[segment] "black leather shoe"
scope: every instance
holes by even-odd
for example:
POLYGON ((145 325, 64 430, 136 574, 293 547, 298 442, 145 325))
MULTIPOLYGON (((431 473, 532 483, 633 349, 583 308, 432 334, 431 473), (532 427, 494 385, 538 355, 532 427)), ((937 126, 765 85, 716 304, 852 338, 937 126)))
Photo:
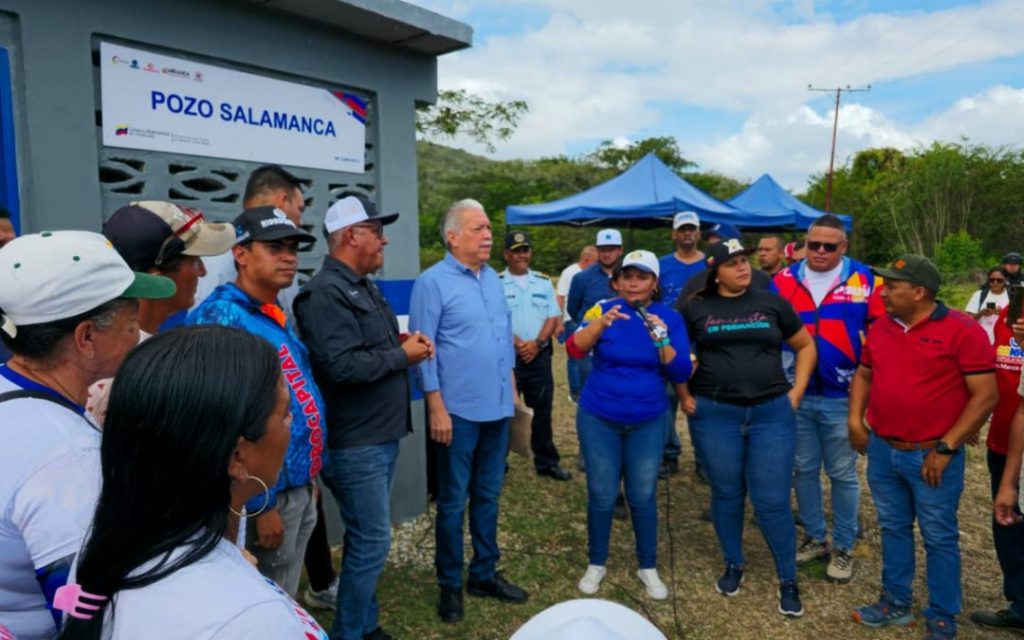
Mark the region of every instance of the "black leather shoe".
POLYGON ((1024 619, 1018 616, 1007 609, 1003 609, 995 612, 983 611, 975 611, 970 614, 970 619, 976 624, 994 628, 1013 629, 1024 631, 1024 619))
POLYGON ((378 626, 371 632, 363 636, 363 640, 394 640, 393 636, 385 632, 382 628, 378 626))
POLYGON ((471 581, 467 583, 467 593, 473 596, 480 597, 491 597, 503 602, 520 603, 525 603, 529 596, 527 592, 521 588, 505 580, 498 571, 490 581, 482 582, 475 582, 471 581))
POLYGON ((437 610, 438 614, 442 621, 452 623, 462 621, 464 616, 462 587, 440 586, 441 592, 437 610))
POLYGON ((537 474, 540 476, 546 476, 558 481, 567 481, 572 479, 571 473, 564 468, 559 464, 543 469, 537 469, 537 474))

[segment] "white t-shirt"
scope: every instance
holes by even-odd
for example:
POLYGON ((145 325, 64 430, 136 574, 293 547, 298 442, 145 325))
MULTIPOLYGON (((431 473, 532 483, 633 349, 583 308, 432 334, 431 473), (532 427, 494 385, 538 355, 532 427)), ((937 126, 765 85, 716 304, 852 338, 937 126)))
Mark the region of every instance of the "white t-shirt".
MULTIPOLYGON (((577 261, 567 267, 561 272, 556 289, 556 294, 567 300, 570 289, 572 278, 582 270, 577 261)), ((563 321, 567 322, 571 319, 567 311, 563 311, 563 321)))
MULTIPOLYGON (((210 554, 198 561, 146 587, 116 593, 112 619, 110 607, 106 609, 104 638, 108 640, 134 640, 159 636, 163 640, 247 640, 258 638, 289 640, 327 640, 328 636, 315 619, 272 582, 264 577, 244 559, 239 549, 223 538, 210 554)), ((185 552, 183 546, 171 556, 185 552)))
MULTIPOLYGON (((215 288, 228 282, 234 282, 237 277, 232 251, 229 251, 219 255, 202 258, 207 275, 199 279, 196 291, 194 304, 190 312, 199 306, 212 292, 215 288)), ((301 288, 296 277, 291 285, 279 292, 278 299, 289 320, 294 323, 294 318, 292 314, 292 305, 301 288)))
MULTIPOLYGON (((1007 289, 1004 288, 1003 292, 999 294, 995 294, 990 291, 985 298, 985 303, 986 307, 990 303, 995 303, 997 312, 1009 305, 1009 299, 1007 289)), ((990 343, 994 343, 994 329, 995 325, 998 320, 998 316, 995 314, 987 316, 981 317, 977 320, 989 337, 990 343)), ((971 297, 965 308, 968 313, 979 313, 980 307, 981 289, 978 289, 971 297)))
MULTIPOLYGON (((0 402, 0 621, 20 640, 52 639, 57 631, 36 577, 36 570, 78 552, 93 516, 100 485, 100 432, 88 413, 80 415, 66 407, 46 400, 27 398, 0 402)), ((25 388, 16 373, 6 367, 0 367, 0 394, 25 388)))
POLYGON ((820 306, 821 302, 834 286, 842 270, 843 264, 841 260, 838 265, 829 271, 820 272, 812 270, 807 266, 804 270, 805 279, 809 288, 816 307, 820 306))

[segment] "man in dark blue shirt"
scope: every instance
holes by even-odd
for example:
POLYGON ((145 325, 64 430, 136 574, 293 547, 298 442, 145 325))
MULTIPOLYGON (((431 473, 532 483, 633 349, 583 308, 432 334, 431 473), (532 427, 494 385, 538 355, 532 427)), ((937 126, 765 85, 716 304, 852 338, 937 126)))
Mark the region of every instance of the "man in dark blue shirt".
MULTIPOLYGON (((586 311, 602 300, 614 297, 616 294, 611 285, 613 271, 620 261, 622 254, 622 235, 617 229, 604 229, 598 232, 596 244, 598 255, 597 262, 574 276, 570 288, 566 309, 571 318, 577 325, 581 323, 586 311)), ((592 365, 590 357, 579 360, 579 383, 582 390, 592 365)))

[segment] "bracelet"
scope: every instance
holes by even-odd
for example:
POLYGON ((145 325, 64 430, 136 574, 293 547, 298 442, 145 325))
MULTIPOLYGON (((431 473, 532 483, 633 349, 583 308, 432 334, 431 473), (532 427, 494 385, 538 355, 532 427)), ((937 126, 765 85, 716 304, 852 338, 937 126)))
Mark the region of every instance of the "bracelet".
POLYGON ((655 341, 654 344, 656 347, 661 348, 668 346, 671 344, 669 337, 666 337, 659 341, 655 341))

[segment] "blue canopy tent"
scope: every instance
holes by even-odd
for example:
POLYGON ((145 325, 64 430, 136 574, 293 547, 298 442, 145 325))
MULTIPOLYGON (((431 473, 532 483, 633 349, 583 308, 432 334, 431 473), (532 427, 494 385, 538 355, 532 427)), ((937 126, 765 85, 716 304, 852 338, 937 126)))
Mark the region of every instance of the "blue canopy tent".
MULTIPOLYGON (((768 174, 764 174, 748 188, 741 193, 727 201, 730 205, 742 210, 751 217, 762 217, 766 220, 778 221, 781 217, 787 219, 779 226, 788 229, 806 230, 815 219, 826 213, 802 202, 787 191, 768 174)), ((847 232, 852 231, 852 219, 849 215, 835 214, 842 220, 847 232)), ((742 223, 738 226, 752 226, 742 223)), ((756 225, 759 226, 775 226, 774 225, 756 225)))
POLYGON ((565 224, 576 226, 611 226, 641 228, 663 227, 671 223, 673 215, 680 211, 696 211, 704 224, 727 223, 742 227, 768 227, 784 225, 793 216, 784 213, 752 216, 705 193, 687 182, 666 165, 651 152, 621 174, 585 191, 553 202, 529 205, 514 205, 506 207, 506 220, 509 225, 565 224))

